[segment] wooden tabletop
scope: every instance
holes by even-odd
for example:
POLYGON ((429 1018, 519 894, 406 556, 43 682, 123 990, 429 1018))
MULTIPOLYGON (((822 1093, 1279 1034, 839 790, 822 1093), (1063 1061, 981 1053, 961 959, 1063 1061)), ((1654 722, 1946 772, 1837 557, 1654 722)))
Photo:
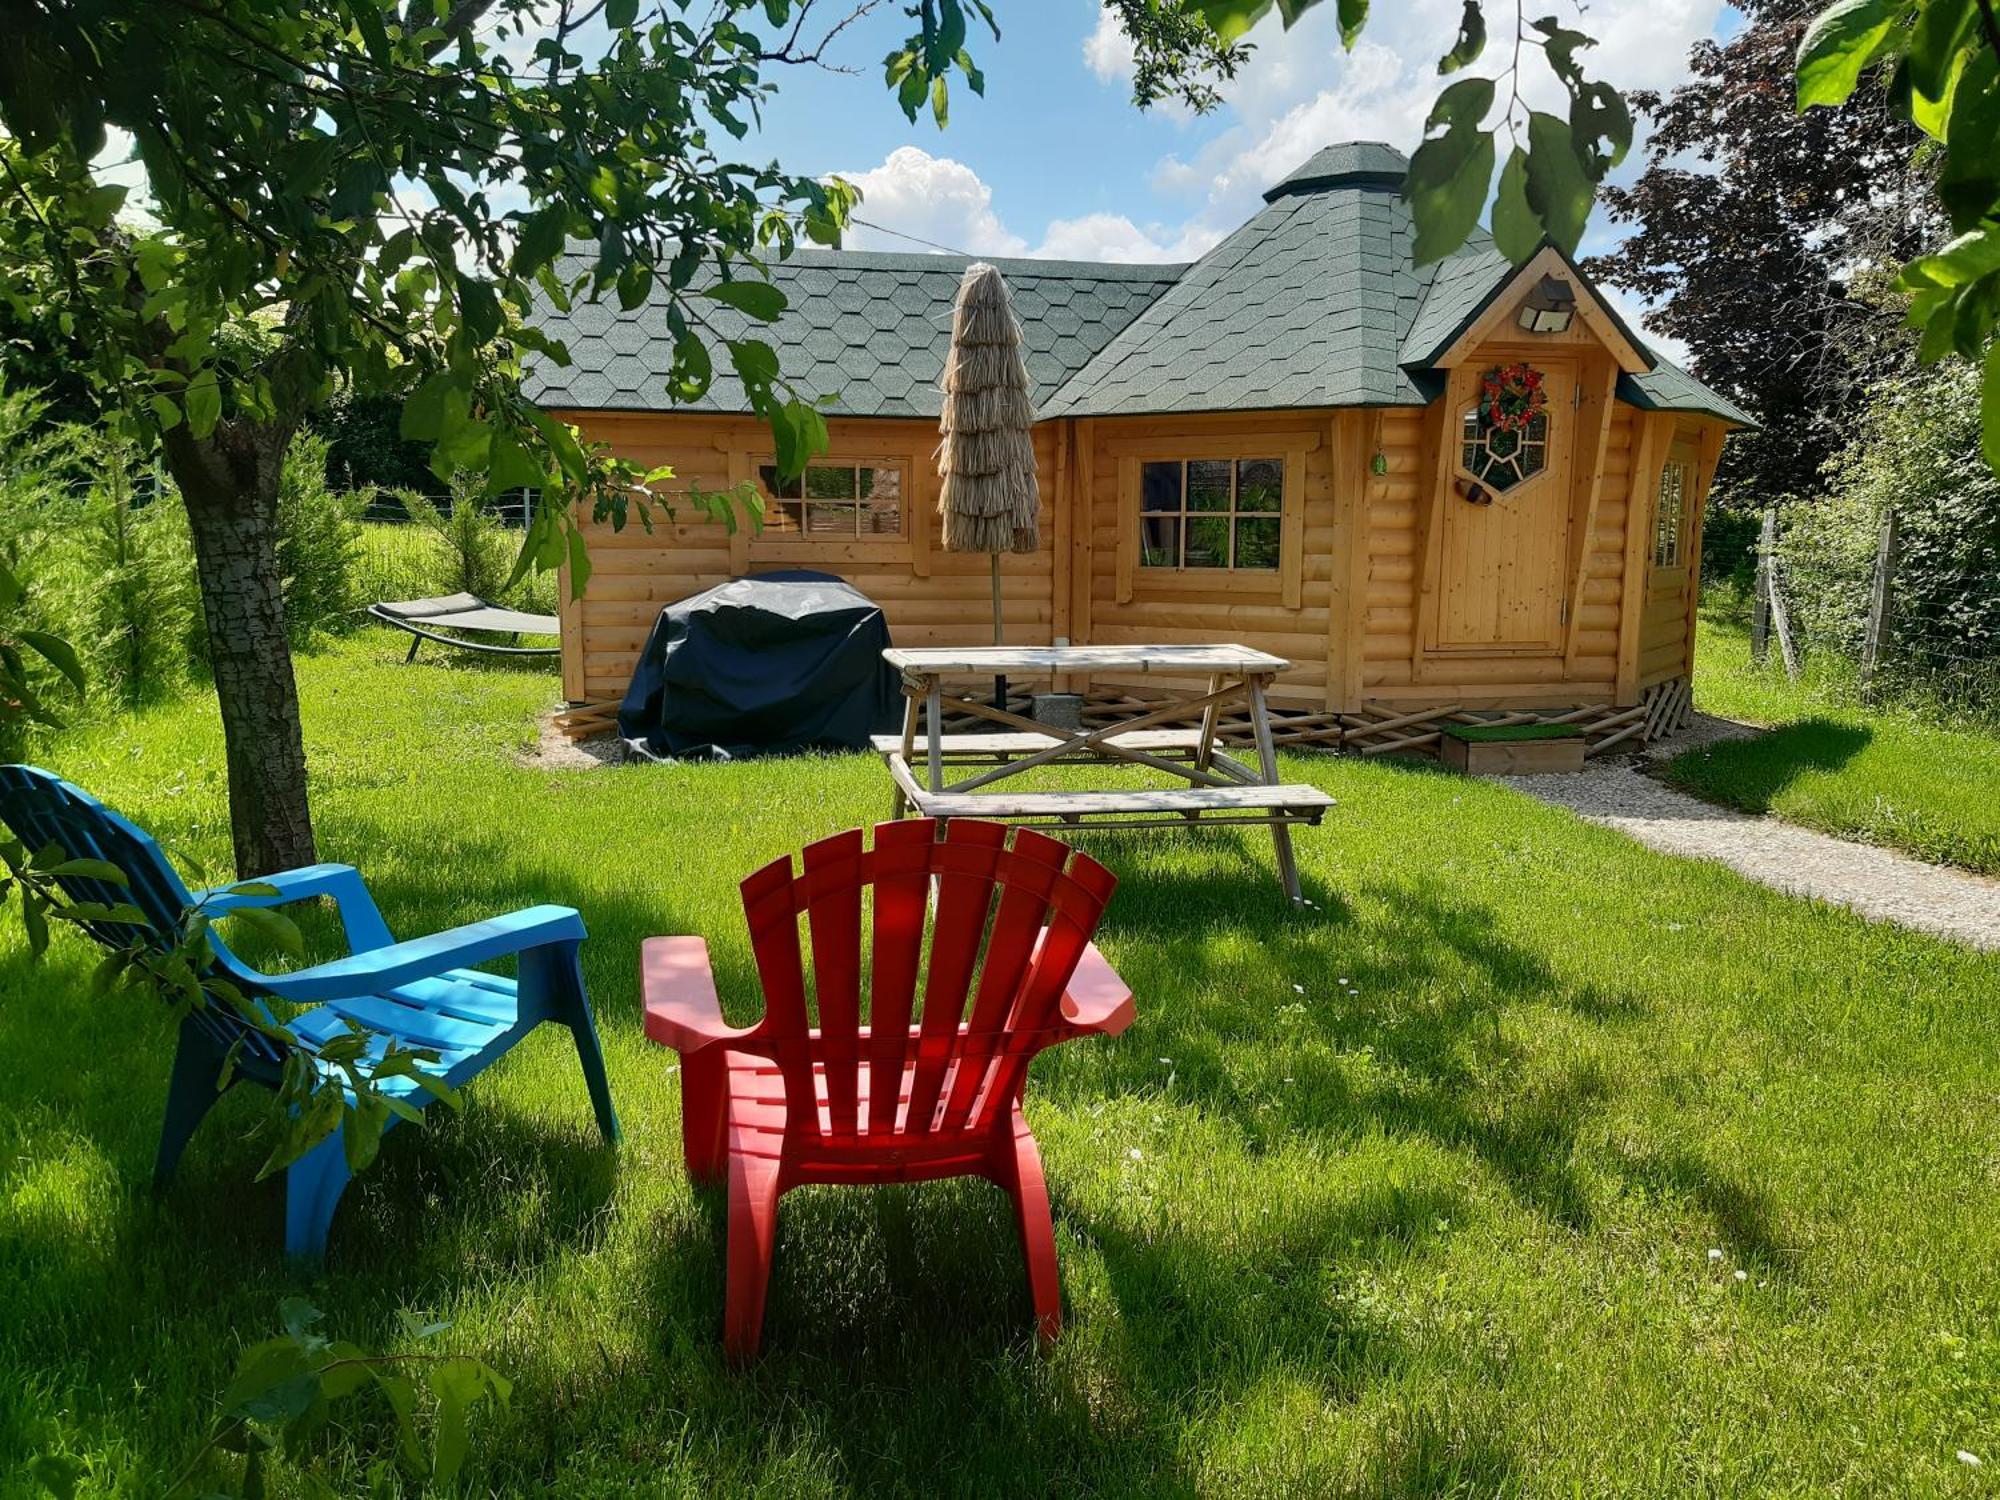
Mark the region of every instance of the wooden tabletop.
POLYGON ((1106 646, 1016 646, 886 649, 883 658, 893 667, 920 677, 960 673, 999 674, 1031 674, 1104 671, 1177 673, 1272 674, 1289 669, 1289 661, 1239 644, 1198 645, 1136 645, 1106 646))

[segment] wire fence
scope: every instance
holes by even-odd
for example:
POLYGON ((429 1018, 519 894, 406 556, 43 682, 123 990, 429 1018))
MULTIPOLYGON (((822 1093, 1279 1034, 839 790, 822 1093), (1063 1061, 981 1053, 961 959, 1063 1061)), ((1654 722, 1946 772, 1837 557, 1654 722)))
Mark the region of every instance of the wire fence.
POLYGON ((1906 536, 1896 510, 1882 512, 1872 538, 1858 534, 1830 547, 1824 534, 1782 533, 1774 513, 1767 513, 1757 548, 1757 570, 1751 605, 1752 660, 1773 663, 1795 681, 1809 680, 1820 690, 1871 705, 1892 705, 2000 733, 2000 566, 1980 547, 1941 550, 1922 534, 1906 536))

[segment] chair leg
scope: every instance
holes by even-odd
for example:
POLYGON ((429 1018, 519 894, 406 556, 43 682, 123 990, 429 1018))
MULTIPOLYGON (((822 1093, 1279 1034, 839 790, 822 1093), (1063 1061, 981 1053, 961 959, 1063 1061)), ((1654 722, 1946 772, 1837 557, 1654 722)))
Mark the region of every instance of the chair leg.
POLYGON ((558 1020, 571 1031, 599 1126, 605 1140, 615 1146, 622 1138, 576 945, 572 943, 528 951, 520 956, 519 997, 523 1017, 558 1020))
POLYGON ((684 1160, 690 1180, 704 1185, 721 1180, 725 1170, 727 1074, 720 1048, 711 1048, 684 1055, 681 1076, 684 1160))
POLYGON ((185 1148, 205 1115, 221 1095, 218 1090, 220 1060, 212 1043, 186 1026, 180 1033, 171 1073, 154 1177, 154 1191, 164 1190, 171 1180, 185 1148))
POLYGON ((286 1255, 316 1263, 324 1259, 326 1243, 337 1204, 350 1179, 341 1130, 336 1130, 288 1168, 286 1179, 286 1255))
POLYGON ((779 1164, 768 1157, 734 1154, 729 1159, 729 1224, 724 1346, 725 1356, 732 1364, 743 1365, 754 1359, 759 1348, 776 1234, 778 1204, 781 1191, 779 1164))
POLYGON ((622 1134, 611 1096, 600 1040, 586 1007, 585 1016, 571 1028, 599 1127, 605 1141, 613 1146, 620 1143, 622 1134))
POLYGON ((1002 1142, 994 1175, 1012 1198, 1035 1313, 1038 1342, 1045 1352, 1057 1338, 1061 1328, 1060 1280, 1050 1205, 1037 1143, 1016 1105, 1010 1139, 1002 1142))

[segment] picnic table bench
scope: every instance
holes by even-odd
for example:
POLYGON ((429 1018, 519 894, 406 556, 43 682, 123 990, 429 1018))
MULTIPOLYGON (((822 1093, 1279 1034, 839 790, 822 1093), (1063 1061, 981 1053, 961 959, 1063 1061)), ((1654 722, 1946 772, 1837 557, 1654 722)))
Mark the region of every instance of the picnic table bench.
POLYGON ((1302 898, 1289 831, 1296 824, 1317 824, 1334 800, 1318 787, 1280 782, 1265 690, 1288 661, 1239 645, 1177 646, 889 648, 883 658, 902 675, 907 704, 903 732, 872 738, 895 784, 893 816, 981 817, 1008 823, 1136 828, 1251 825, 1271 828, 1281 881, 1294 903, 1302 898), (1167 700, 1111 723, 1073 730, 1028 718, 945 685, 948 678, 1034 677, 1093 672, 1207 680, 1205 693, 1169 686, 1167 700), (1081 761, 1142 767, 1178 778, 1187 784, 1163 789, 1000 791, 996 785, 1036 767, 1081 761), (1239 704, 1246 710, 1256 747, 1257 765, 1248 765, 1217 746, 1220 712, 1239 704), (1006 728, 989 732, 945 733, 946 712, 980 718, 1006 728), (945 780, 945 767, 987 767, 952 783, 945 780), (1183 722, 1198 713, 1198 729, 1183 722))

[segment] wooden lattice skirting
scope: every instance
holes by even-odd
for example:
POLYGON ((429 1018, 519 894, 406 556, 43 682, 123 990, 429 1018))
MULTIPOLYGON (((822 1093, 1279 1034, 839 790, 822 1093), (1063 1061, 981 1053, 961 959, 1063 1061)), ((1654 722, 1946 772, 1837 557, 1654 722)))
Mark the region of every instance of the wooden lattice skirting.
MULTIPOLYGON (((1274 740, 1280 746, 1309 746, 1371 756, 1395 753, 1434 754, 1444 728, 1451 724, 1575 724, 1587 741, 1586 755, 1594 756, 1621 745, 1647 742, 1675 732, 1693 716, 1689 680, 1677 678, 1648 689, 1640 705, 1622 708, 1599 704, 1566 709, 1474 712, 1452 702, 1413 709, 1403 705, 1370 704, 1355 712, 1339 713, 1315 707, 1272 703, 1274 740)), ((1142 714, 1165 700, 1114 687, 1087 693, 1081 716, 1086 728, 1142 714)), ((554 716, 557 730, 574 741, 616 729, 617 702, 573 704, 554 716)), ((1251 745, 1249 718, 1239 709, 1221 713, 1217 734, 1226 744, 1251 745)), ((946 715, 946 730, 961 733, 981 727, 973 715, 946 715)), ((1010 692, 1006 708, 1022 716, 1032 712, 1029 696, 1010 692)))

